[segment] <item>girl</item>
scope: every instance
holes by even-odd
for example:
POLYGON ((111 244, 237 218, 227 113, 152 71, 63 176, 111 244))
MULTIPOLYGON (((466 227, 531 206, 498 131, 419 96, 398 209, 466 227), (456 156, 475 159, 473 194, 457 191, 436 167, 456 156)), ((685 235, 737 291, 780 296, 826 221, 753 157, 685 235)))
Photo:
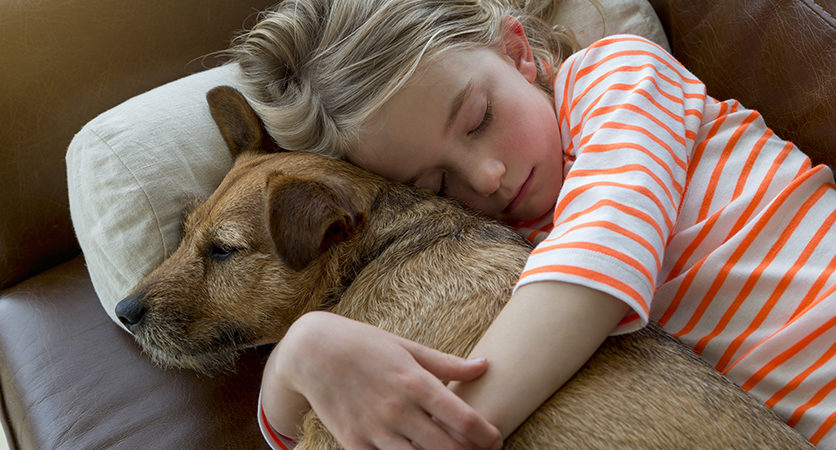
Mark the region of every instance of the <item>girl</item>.
POLYGON ((313 407, 338 440, 348 448, 494 448, 579 368, 608 335, 635 331, 652 319, 773 410, 815 444, 828 448, 836 446, 836 276, 836 227, 836 189, 829 167, 811 167, 809 159, 790 143, 778 139, 757 114, 732 100, 720 102, 706 95, 705 86, 660 47, 635 36, 608 37, 564 60, 568 39, 547 26, 553 5, 519 1, 341 0, 287 0, 266 15, 233 49, 248 81, 252 100, 274 138, 285 148, 338 156, 384 176, 454 197, 470 207, 514 226, 537 244, 510 301, 466 361, 436 352, 369 326, 321 312, 301 317, 271 354, 263 377, 261 423, 270 443, 280 449, 283 435, 292 438, 303 413, 313 407))

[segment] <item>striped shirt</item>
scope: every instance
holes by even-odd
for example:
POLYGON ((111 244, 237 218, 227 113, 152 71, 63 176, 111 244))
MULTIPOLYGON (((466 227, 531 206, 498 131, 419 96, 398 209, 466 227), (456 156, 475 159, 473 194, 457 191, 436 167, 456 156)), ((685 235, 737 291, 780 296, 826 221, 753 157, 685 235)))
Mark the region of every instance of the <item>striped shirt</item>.
POLYGON ((615 334, 633 331, 653 320, 774 411, 817 446, 836 449, 836 253, 836 188, 831 170, 825 166, 812 167, 809 159, 791 143, 776 137, 759 114, 732 100, 720 102, 707 95, 705 85, 660 47, 642 38, 624 35, 608 37, 569 57, 559 68, 555 81, 555 100, 564 151, 564 183, 553 215, 519 228, 536 245, 517 286, 543 280, 571 282, 604 291, 627 303, 633 310, 617 327, 615 334))

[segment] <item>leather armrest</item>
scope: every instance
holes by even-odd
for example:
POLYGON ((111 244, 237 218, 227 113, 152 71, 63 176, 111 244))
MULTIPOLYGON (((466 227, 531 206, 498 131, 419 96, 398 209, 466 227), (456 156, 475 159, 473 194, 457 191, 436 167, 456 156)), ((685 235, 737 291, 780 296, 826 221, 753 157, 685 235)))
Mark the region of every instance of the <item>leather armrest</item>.
POLYGON ((651 0, 669 38, 673 54, 708 86, 708 94, 721 100, 735 98, 747 107, 761 111, 768 125, 780 136, 792 141, 816 163, 824 163, 836 168, 836 54, 833 47, 836 40, 836 0, 753 1, 671 0, 651 0))

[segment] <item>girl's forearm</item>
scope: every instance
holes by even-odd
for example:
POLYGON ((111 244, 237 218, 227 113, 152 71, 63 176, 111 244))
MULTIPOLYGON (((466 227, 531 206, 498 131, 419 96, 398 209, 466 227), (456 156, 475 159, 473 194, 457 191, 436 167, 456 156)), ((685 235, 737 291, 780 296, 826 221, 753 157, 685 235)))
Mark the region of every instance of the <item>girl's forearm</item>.
POLYGON ((541 404, 566 382, 591 356, 629 310, 626 304, 605 293, 578 285, 550 281, 534 283, 520 287, 471 353, 469 357, 486 357, 489 364, 487 373, 471 382, 449 384, 452 389, 499 429, 506 438, 541 404))

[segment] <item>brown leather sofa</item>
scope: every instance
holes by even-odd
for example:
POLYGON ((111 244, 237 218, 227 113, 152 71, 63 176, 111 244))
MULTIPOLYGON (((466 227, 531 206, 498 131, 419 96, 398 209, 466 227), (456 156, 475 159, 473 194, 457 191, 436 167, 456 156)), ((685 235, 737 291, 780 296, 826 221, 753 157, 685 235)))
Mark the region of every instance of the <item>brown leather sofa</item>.
MULTIPOLYGON (((0 98, 4 99, 0 115, 0 289, 0 414, 11 448, 31 449, 166 448, 264 448, 253 414, 265 352, 256 350, 242 357, 237 374, 208 378, 185 371, 159 369, 140 353, 130 337, 111 322, 97 301, 70 222, 63 155, 74 133, 97 114, 145 90, 218 63, 218 59, 200 57, 227 45, 233 32, 255 19, 255 12, 271 3, 200 0, 129 2, 109 0, 81 0, 62 2, 34 1, 0 3, 0 98)), ((815 162, 836 165, 836 0, 767 1, 651 0, 665 27, 675 56, 706 82, 711 96, 738 99, 745 105, 759 109, 778 134, 797 143, 815 162)))
POLYGON ((240 374, 208 378, 185 371, 159 369, 140 353, 132 338, 107 318, 94 292, 70 222, 64 154, 73 135, 94 116, 146 90, 219 63, 217 58, 203 56, 227 47, 235 32, 255 21, 257 13, 275 0, 243 1, 219 0, 154 0, 134 2, 115 0, 76 0, 69 2, 33 0, 0 3, 0 180, 0 412, 11 449, 264 448, 254 417, 262 359, 256 352, 242 359, 240 374))

